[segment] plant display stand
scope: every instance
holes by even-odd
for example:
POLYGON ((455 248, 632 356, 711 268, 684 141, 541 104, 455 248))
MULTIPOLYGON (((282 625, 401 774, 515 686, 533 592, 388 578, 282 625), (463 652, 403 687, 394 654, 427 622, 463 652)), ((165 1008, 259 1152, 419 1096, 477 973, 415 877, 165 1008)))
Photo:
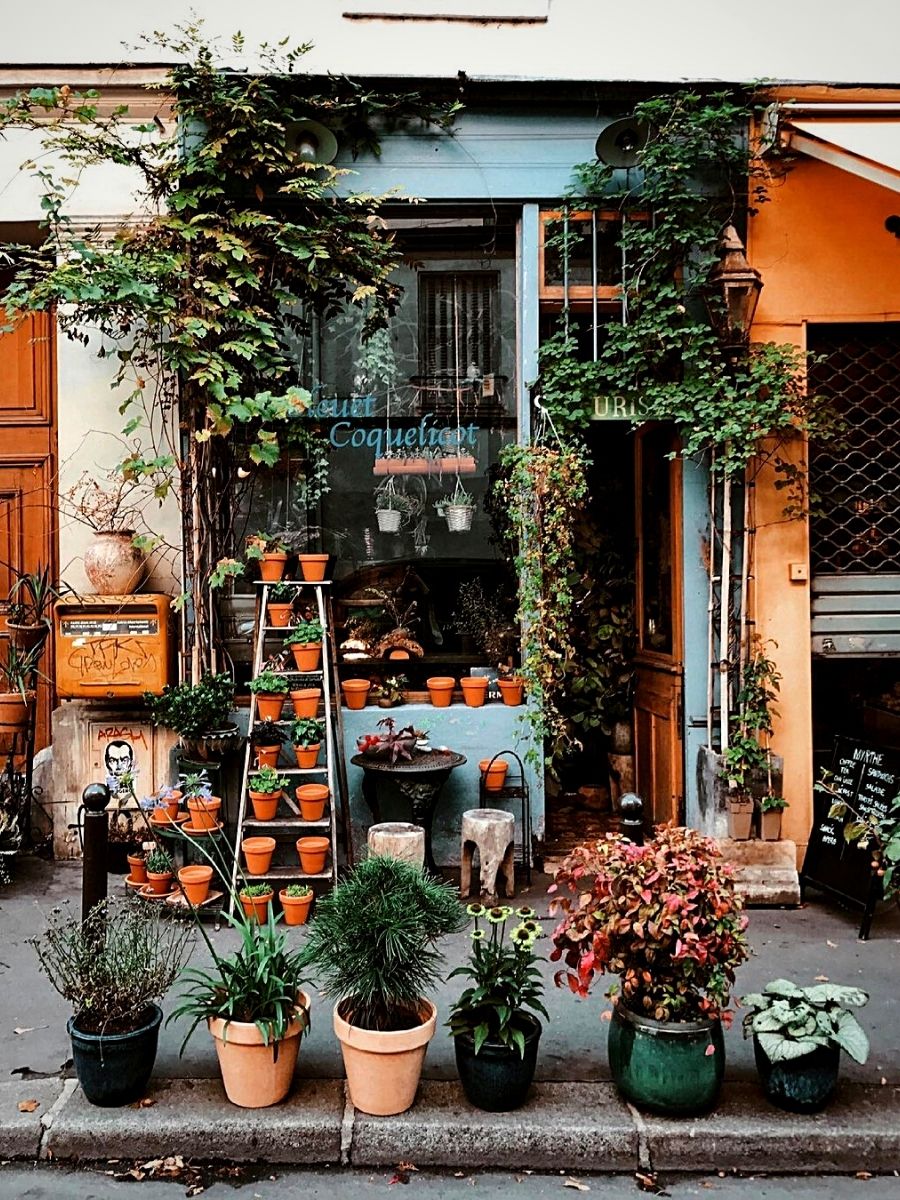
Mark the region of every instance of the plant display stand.
POLYGON ((489 760, 487 769, 481 772, 479 787, 479 804, 481 808, 498 808, 508 801, 519 802, 521 811, 521 835, 522 839, 520 861, 523 867, 527 883, 531 885, 532 875, 532 840, 531 799, 523 762, 517 753, 511 750, 505 750, 496 754, 489 760), (487 790, 487 779, 493 765, 501 761, 514 760, 507 769, 504 785, 498 789, 487 790))
MULTIPOLYGON (((325 765, 303 768, 297 766, 276 768, 292 784, 282 799, 292 815, 258 821, 249 803, 248 786, 253 769, 253 748, 251 738, 247 739, 237 818, 234 863, 232 875, 232 905, 237 894, 241 862, 241 844, 244 838, 262 834, 274 837, 277 843, 292 842, 309 834, 328 837, 330 852, 323 871, 310 874, 297 862, 293 865, 284 865, 276 861, 260 876, 246 876, 251 882, 268 882, 285 885, 297 881, 324 882, 333 887, 337 878, 337 810, 340 805, 343 841, 348 860, 352 860, 352 842, 350 838, 345 766, 343 759, 343 732, 329 581, 280 581, 279 587, 292 589, 294 599, 311 594, 323 632, 323 651, 319 669, 301 672, 294 666, 286 666, 273 673, 301 680, 297 687, 315 683, 322 688, 325 765), (318 820, 304 820, 293 792, 293 787, 306 782, 326 782, 329 789, 328 811, 318 820)), ((260 674, 267 659, 267 640, 284 640, 286 627, 267 625, 271 582, 259 581, 253 661, 253 677, 260 674)), ((259 719, 259 697, 254 693, 251 700, 250 731, 259 719)), ((277 724, 291 726, 293 719, 281 719, 277 724)))

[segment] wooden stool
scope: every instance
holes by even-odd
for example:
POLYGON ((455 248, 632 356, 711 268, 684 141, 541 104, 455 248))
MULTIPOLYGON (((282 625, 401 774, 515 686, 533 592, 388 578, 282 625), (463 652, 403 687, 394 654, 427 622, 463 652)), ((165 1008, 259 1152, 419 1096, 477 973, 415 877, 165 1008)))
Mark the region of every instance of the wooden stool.
POLYGON ((381 855, 408 862, 421 869, 425 858, 425 832, 422 826, 403 822, 386 822, 373 825, 369 828, 367 840, 370 854, 381 855))
POLYGON ((515 895, 514 880, 515 818, 511 813, 491 808, 480 808, 466 811, 462 815, 460 895, 464 897, 469 895, 471 888, 471 874, 474 851, 477 846, 479 857, 481 893, 492 896, 496 894, 498 872, 503 876, 505 883, 505 896, 510 897, 515 895))

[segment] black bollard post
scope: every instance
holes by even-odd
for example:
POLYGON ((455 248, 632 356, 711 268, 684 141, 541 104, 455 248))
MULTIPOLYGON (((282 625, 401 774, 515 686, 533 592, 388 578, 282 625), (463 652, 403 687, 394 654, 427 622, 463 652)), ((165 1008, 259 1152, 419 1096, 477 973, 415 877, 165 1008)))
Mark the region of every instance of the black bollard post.
POLYGON ((620 823, 620 832, 634 844, 642 846, 644 841, 643 822, 643 802, 637 794, 631 792, 622 794, 619 801, 620 823))
POLYGON ((83 793, 84 826, 83 841, 82 921, 86 919, 92 908, 107 897, 107 867, 108 817, 106 809, 110 799, 109 789, 103 784, 95 783, 87 786, 83 793))

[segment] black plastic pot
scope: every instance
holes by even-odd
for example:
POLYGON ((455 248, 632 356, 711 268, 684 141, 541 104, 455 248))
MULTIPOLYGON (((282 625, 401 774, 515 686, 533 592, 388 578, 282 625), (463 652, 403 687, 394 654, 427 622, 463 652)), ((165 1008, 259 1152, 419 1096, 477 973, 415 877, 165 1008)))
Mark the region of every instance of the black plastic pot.
POLYGON ((755 1035, 753 1041, 756 1064, 765 1095, 771 1103, 787 1111, 802 1113, 812 1113, 822 1110, 832 1098, 837 1086, 840 1062, 840 1046, 819 1047, 814 1051, 795 1059, 772 1063, 759 1044, 755 1035))
POLYGON ((105 1107, 123 1106, 139 1099, 144 1095, 155 1062, 162 1011, 158 1005, 150 1004, 152 1015, 140 1028, 128 1033, 101 1035, 81 1032, 76 1027, 77 1016, 69 1019, 67 1028, 72 1043, 75 1072, 87 1099, 92 1104, 105 1107))
POLYGON ((532 1028, 526 1033, 524 1057, 520 1057, 518 1050, 496 1042, 486 1041, 476 1056, 473 1035, 464 1033, 454 1038, 457 1067, 464 1092, 472 1106, 490 1112, 503 1112, 515 1110, 525 1103, 535 1072, 538 1047, 542 1029, 541 1022, 523 1013, 520 1019, 532 1028))

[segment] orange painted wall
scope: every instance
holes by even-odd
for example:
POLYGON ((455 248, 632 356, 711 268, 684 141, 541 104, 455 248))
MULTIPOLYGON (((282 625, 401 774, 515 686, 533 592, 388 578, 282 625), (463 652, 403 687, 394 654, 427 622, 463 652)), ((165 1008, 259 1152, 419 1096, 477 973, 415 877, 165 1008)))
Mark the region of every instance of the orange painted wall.
MULTIPOLYGON (((805 345, 807 323, 900 320, 900 242, 884 230, 885 217, 900 212, 900 195, 835 167, 800 157, 782 175, 772 180, 768 201, 750 221, 747 257, 762 274, 764 284, 753 330, 753 340, 805 345)), ((771 474, 759 480, 756 499, 757 534, 756 611, 758 632, 779 644, 774 656, 783 676, 774 750, 785 757, 785 794, 790 806, 785 815, 785 835, 802 846, 807 840, 812 814, 812 706, 808 584, 789 581, 790 563, 810 563, 807 522, 783 520, 783 494, 773 489, 771 474)), ((795 453, 802 458, 805 448, 799 440, 795 453)))

